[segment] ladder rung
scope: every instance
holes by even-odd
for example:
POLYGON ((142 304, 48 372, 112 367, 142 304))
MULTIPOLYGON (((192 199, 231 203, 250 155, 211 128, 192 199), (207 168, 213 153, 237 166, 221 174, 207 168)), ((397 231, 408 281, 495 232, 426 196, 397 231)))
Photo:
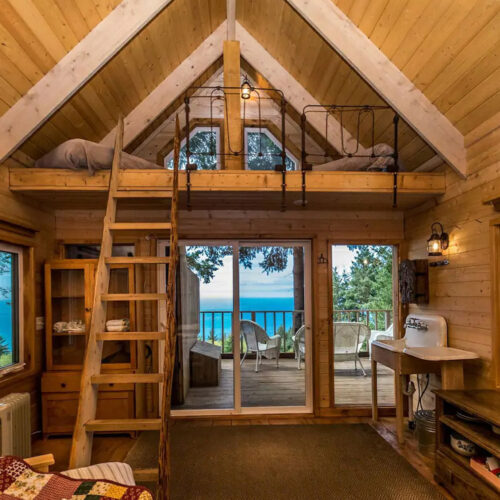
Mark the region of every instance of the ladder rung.
POLYGON ((120 190, 115 193, 114 197, 117 198, 172 198, 173 192, 168 190, 162 191, 150 191, 132 190, 128 191, 120 190))
POLYGON ((91 383, 96 385, 99 384, 114 384, 147 383, 159 383, 163 382, 163 375, 158 373, 152 373, 144 374, 140 373, 136 374, 129 373, 127 374, 103 374, 95 375, 91 377, 91 383))
POLYGON ((102 341, 127 341, 144 340, 142 341, 151 340, 166 340, 166 332, 101 332, 97 334, 97 340, 102 341))
POLYGON ((138 482, 142 483, 147 482, 157 482, 159 474, 158 468, 152 468, 148 469, 134 469, 133 471, 134 479, 138 482))
POLYGON ((104 260, 108 264, 168 264, 170 261, 170 257, 154 256, 146 256, 142 257, 138 256, 134 257, 125 257, 108 257, 104 260))
POLYGON ((167 223, 163 222, 160 223, 156 222, 121 222, 119 223, 110 223, 108 227, 112 230, 152 230, 150 231, 159 230, 171 230, 171 223, 167 223))
POLYGON ((101 294, 101 301, 146 301, 163 300, 167 300, 168 295, 165 293, 151 293, 129 294, 106 294, 101 294))
POLYGON ((161 419, 157 418, 158 419, 102 419, 90 420, 85 424, 86 430, 95 432, 100 431, 116 432, 119 431, 137 431, 160 430, 161 426, 161 419))

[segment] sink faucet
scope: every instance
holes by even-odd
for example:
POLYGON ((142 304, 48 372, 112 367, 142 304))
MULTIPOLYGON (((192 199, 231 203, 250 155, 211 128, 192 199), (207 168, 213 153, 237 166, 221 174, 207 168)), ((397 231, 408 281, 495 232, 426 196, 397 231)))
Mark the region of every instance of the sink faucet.
POLYGON ((420 320, 417 320, 417 318, 408 318, 404 326, 406 328, 411 328, 419 330, 424 330, 424 331, 428 330, 428 324, 420 320))

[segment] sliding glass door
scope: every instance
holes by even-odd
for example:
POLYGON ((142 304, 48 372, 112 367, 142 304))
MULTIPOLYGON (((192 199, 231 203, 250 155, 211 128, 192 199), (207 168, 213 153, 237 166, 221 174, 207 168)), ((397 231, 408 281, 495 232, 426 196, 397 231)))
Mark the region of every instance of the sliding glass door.
MULTIPOLYGON (((178 326, 172 409, 183 414, 288 412, 312 411, 312 373, 310 277, 310 247, 308 242, 191 241, 180 242, 180 255, 177 306, 178 326)), ((164 255, 168 253, 167 243, 159 244, 164 255)), ((160 287, 164 288, 165 272, 160 277, 160 287)))

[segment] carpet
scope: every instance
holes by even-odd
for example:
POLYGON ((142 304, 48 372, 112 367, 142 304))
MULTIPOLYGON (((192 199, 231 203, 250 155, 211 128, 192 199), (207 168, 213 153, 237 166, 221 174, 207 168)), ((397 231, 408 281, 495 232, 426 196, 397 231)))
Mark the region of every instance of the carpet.
MULTIPOLYGON (((332 499, 401 500, 442 499, 441 494, 369 426, 364 424, 256 426, 214 426, 210 427, 176 424, 172 432, 172 499, 230 500, 332 499)), ((144 432, 127 455, 126 461, 135 469, 157 467, 158 432, 144 432)))

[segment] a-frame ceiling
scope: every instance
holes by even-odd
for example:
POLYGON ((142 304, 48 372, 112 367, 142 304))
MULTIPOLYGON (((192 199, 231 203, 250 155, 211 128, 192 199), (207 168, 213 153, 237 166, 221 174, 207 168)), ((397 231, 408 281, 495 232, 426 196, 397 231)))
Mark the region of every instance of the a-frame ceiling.
MULTIPOLYGON (((337 0, 333 1, 465 136, 484 121, 494 119, 500 111, 500 3, 496 0, 337 0)), ((119 114, 127 115, 226 19, 226 0, 175 0, 109 62, 21 147, 23 152, 35 159, 68 138, 79 137, 99 141, 114 127, 119 114)), ((2 114, 22 96, 118 4, 120 0, 25 0, 6 0, 0 4, 0 110, 2 114)), ((370 88, 285 0, 237 0, 237 20, 317 101, 325 103, 376 104, 382 101, 370 88)), ((407 168, 414 168, 431 159, 435 153, 412 129, 403 125, 401 136, 402 153, 407 168)), ((379 139, 391 143, 389 114, 377 124, 379 139)))

